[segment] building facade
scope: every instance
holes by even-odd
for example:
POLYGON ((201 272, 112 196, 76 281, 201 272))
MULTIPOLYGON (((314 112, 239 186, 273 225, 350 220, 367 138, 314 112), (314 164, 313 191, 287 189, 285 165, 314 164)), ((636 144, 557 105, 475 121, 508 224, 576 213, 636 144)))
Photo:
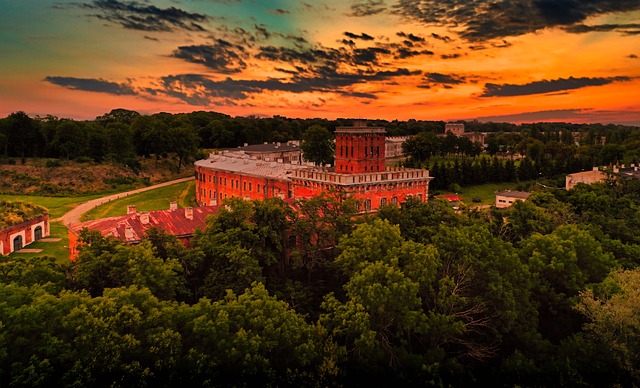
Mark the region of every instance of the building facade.
POLYGON ((394 136, 390 137, 386 137, 385 146, 385 154, 386 158, 393 158, 403 156, 404 152, 402 146, 412 136, 394 136))
POLYGON ((495 204, 496 208, 504 208, 509 207, 517 201, 526 201, 530 197, 531 193, 527 192, 506 190, 501 192, 496 193, 496 197, 495 204))
POLYGON ((232 154, 213 155, 209 158, 195 162, 196 185, 196 200, 201 205, 218 205, 223 198, 238 197, 249 200, 277 197, 284 199, 312 198, 324 192, 334 192, 340 197, 351 195, 362 202, 361 211, 374 211, 384 204, 401 204, 411 198, 421 201, 427 201, 430 177, 428 170, 386 167, 385 142, 385 129, 380 127, 368 127, 365 120, 355 120, 352 127, 338 127, 335 132, 336 136, 336 151, 335 166, 330 168, 311 167, 302 165, 275 162, 255 159, 248 155, 232 154))
POLYGON ((21 223, 5 227, 0 230, 0 254, 7 255, 13 252, 18 251, 27 245, 40 239, 50 235, 49 216, 45 214, 45 215, 38 216, 21 223))
POLYGON ((568 174, 565 180, 565 186, 566 190, 570 190, 580 183, 588 184, 589 185, 598 182, 602 182, 608 177, 607 173, 600 171, 598 167, 594 167, 593 170, 578 173, 568 174))

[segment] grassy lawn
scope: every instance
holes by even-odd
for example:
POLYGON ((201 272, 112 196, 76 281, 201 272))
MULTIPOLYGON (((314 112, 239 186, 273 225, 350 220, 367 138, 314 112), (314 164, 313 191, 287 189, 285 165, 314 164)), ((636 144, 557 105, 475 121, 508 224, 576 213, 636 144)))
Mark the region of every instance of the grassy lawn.
POLYGON ((186 207, 193 206, 192 202, 195 197, 195 181, 189 181, 148 191, 118 199, 97 207, 82 216, 83 221, 121 215, 125 215, 127 210, 127 205, 136 205, 136 211, 148 211, 169 209, 169 203, 174 201, 177 202, 179 207, 186 207))
POLYGON ((57 218, 61 216, 78 205, 92 199, 98 198, 103 196, 103 194, 95 194, 86 196, 70 197, 52 197, 40 196, 20 195, 0 194, 0 200, 20 201, 34 203, 48 209, 51 219, 57 218))
POLYGON ((505 183, 497 183, 499 184, 491 183, 464 187, 463 186, 458 194, 463 200, 463 202, 469 206, 488 205, 495 204, 495 191, 502 191, 507 189, 516 190, 517 183, 513 182, 507 182, 505 183), (477 197, 481 198, 483 202, 473 202, 472 199, 477 197))
POLYGON ((61 238, 61 240, 57 242, 47 242, 37 241, 24 247, 30 249, 42 249, 42 252, 38 253, 33 253, 13 252, 7 257, 14 258, 39 257, 44 256, 54 257, 58 263, 68 262, 69 258, 68 241, 68 228, 59 222, 50 222, 50 238, 61 238))

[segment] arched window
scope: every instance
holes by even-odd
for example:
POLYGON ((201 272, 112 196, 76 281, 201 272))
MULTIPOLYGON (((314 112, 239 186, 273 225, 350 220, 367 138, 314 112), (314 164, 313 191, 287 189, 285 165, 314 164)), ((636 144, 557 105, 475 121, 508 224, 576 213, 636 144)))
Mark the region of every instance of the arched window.
POLYGON ((43 235, 43 231, 41 226, 37 226, 34 230, 34 240, 36 241, 40 239, 42 239, 43 235))
POLYGON ((21 235, 17 235, 13 240, 13 250, 16 251, 22 249, 23 245, 23 240, 21 235))
POLYGON ((371 200, 368 199, 364 201, 364 208, 365 212, 369 212, 371 209, 371 200))
POLYGON ((386 205, 387 201, 387 199, 385 198, 381 198, 380 202, 380 206, 382 206, 386 205))
POLYGON ((398 198, 394 196, 392 199, 392 204, 397 205, 398 201, 398 198))

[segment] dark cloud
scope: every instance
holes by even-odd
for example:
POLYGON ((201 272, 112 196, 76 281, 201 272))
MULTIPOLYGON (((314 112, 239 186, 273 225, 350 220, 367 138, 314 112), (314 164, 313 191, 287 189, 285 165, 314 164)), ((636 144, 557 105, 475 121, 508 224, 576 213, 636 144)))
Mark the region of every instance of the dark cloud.
POLYGON ((270 38, 272 34, 269 32, 265 25, 257 25, 257 24, 253 26, 255 27, 257 37, 266 40, 270 38))
MULTIPOLYGON (((461 37, 471 41, 481 41, 520 35, 553 27, 571 27, 582 22, 590 17, 616 12, 620 12, 640 10, 640 2, 635 0, 496 0, 489 2, 485 0, 398 0, 397 4, 393 6, 393 11, 409 19, 414 20, 430 25, 446 25, 457 31, 461 37)), ((576 27, 576 33, 584 30, 576 27)))
POLYGON ((363 1, 356 1, 351 4, 351 11, 350 16, 361 17, 375 15, 384 12, 386 9, 385 0, 365 0, 363 1))
POLYGON ((425 73, 422 84, 417 87, 429 89, 435 86, 440 86, 446 88, 451 88, 455 85, 463 84, 468 81, 467 77, 461 75, 453 74, 446 74, 433 72, 431 73, 425 73))
POLYGON ((458 53, 453 53, 455 54, 442 54, 441 57, 443 59, 455 59, 460 57, 462 55, 458 53))
POLYGON ((449 36, 445 36, 434 33, 432 33, 431 36, 436 39, 441 40, 445 42, 447 42, 451 41, 451 38, 449 36))
POLYGON ((206 22, 210 19, 207 15, 188 12, 174 7, 162 8, 135 1, 101 0, 96 0, 89 3, 74 3, 74 5, 97 12, 91 16, 111 23, 118 24, 125 28, 130 29, 146 31, 166 31, 183 30, 200 32, 206 30, 201 24, 206 22))
POLYGON ((405 38, 412 42, 425 42, 425 38, 418 36, 415 35, 411 33, 408 34, 403 32, 397 32, 396 35, 400 37, 405 38))
POLYGON ((617 124, 635 126, 640 125, 637 112, 629 111, 618 111, 600 110, 588 108, 582 109, 566 109, 525 112, 514 114, 505 115, 476 117, 475 119, 482 122, 499 122, 528 123, 545 121, 568 122, 596 122, 606 124, 610 123, 617 124))
POLYGON ((159 41, 159 39, 157 39, 157 38, 145 35, 144 38, 145 39, 155 41, 159 41))
POLYGON ((173 52, 172 57, 182 59, 189 62, 201 64, 220 73, 227 74, 240 72, 246 68, 247 66, 243 59, 246 55, 244 48, 221 39, 217 39, 212 45, 203 45, 181 46, 173 52))
POLYGON ((427 50, 412 50, 404 48, 400 48, 394 53, 394 58, 399 59, 407 58, 422 55, 427 55, 429 56, 434 55, 434 52, 427 50))
POLYGON ((275 14, 282 15, 290 14, 290 11, 282 9, 276 9, 274 12, 275 14))
POLYGON ((616 31, 624 34, 631 35, 640 34, 640 24, 611 24, 593 25, 577 24, 564 28, 565 31, 572 33, 577 33, 579 34, 591 32, 603 32, 616 31))
POLYGON ((349 32, 344 32, 343 34, 349 38, 354 39, 358 39, 366 41, 369 41, 374 40, 374 37, 369 35, 365 33, 360 34, 360 35, 349 32))
POLYGON ((389 80, 401 76, 419 75, 420 71, 410 71, 406 69, 400 69, 368 73, 342 73, 329 66, 324 66, 317 69, 314 75, 302 75, 283 69, 277 69, 291 74, 295 74, 293 78, 286 80, 272 78, 265 80, 236 80, 229 78, 219 81, 213 80, 203 75, 193 74, 174 75, 162 77, 160 81, 163 89, 156 91, 179 99, 193 105, 203 106, 212 104, 246 100, 253 94, 269 91, 274 91, 298 93, 308 92, 333 93, 356 98, 375 99, 375 94, 360 92, 348 89, 355 85, 369 82, 389 80))
POLYGON ((75 90, 104 93, 116 95, 133 95, 138 94, 128 85, 112 82, 101 79, 52 76, 48 76, 43 80, 59 86, 61 86, 71 90, 75 90))
POLYGON ((632 59, 636 59, 639 57, 635 54, 631 54, 626 57, 632 59))
POLYGON ((631 77, 618 76, 620 77, 609 77, 605 78, 601 77, 590 78, 586 77, 578 78, 571 77, 566 79, 562 78, 554 80, 547 80, 537 81, 522 85, 510 84, 495 84, 489 83, 485 84, 485 89, 480 97, 513 96, 551 93, 560 91, 577 89, 590 86, 601 86, 616 82, 630 81, 631 77))

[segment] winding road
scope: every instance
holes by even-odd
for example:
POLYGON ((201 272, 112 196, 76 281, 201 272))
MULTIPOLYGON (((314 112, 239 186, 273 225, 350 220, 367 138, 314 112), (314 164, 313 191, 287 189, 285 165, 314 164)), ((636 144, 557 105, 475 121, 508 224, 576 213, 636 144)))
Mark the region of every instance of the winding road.
POLYGON ((80 223, 81 216, 85 213, 96 207, 116 199, 166 186, 189 181, 194 179, 194 177, 189 177, 165 182, 142 188, 125 192, 115 194, 91 200, 81 204, 60 217, 52 220, 56 222, 61 222, 65 225, 80 223))

